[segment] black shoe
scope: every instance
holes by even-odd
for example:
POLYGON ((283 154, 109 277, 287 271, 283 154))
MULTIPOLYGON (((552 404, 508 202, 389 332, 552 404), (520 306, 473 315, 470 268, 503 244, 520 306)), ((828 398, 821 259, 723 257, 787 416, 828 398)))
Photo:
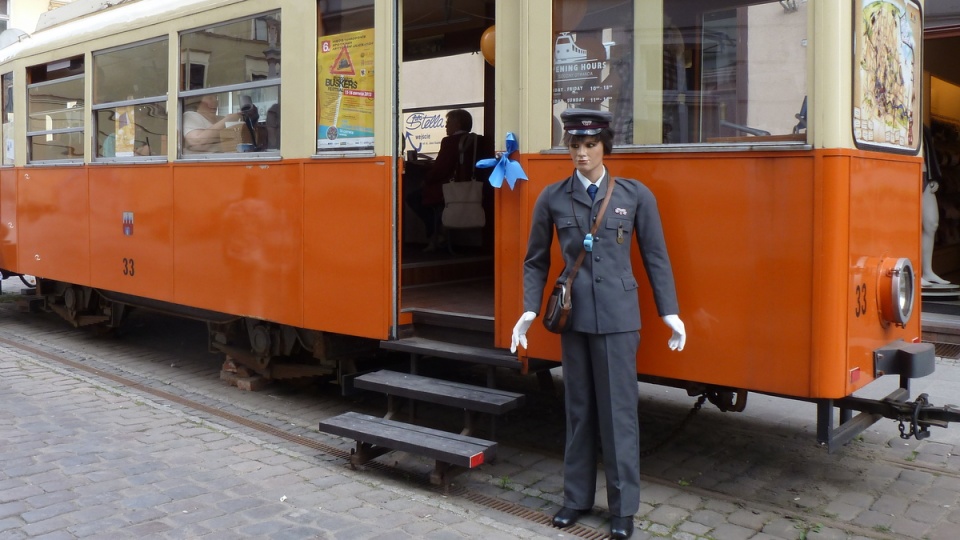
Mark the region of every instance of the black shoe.
POLYGON ((561 528, 565 528, 574 525, 585 511, 566 507, 562 507, 555 515, 552 520, 552 524, 556 527, 561 528))
POLYGON ((624 517, 618 516, 611 516, 610 529, 611 527, 611 538, 621 540, 629 538, 632 536, 634 527, 633 516, 628 516, 624 517))

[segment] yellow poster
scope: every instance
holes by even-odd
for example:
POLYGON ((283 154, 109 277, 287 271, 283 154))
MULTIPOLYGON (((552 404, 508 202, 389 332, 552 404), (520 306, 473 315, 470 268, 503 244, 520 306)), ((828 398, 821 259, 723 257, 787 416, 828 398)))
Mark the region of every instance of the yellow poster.
POLYGON ((134 156, 135 137, 135 107, 131 106, 125 106, 116 108, 115 133, 115 157, 130 157, 134 156))
POLYGON ((369 147, 373 146, 374 104, 374 29, 367 29, 358 31, 318 37, 318 114, 317 149, 369 147))

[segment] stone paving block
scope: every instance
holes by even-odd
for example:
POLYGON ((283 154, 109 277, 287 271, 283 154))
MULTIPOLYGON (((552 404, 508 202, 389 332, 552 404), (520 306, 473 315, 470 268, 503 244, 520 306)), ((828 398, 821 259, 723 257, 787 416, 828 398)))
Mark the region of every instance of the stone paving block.
POLYGON ((826 505, 821 512, 824 516, 837 519, 844 522, 849 522, 856 518, 861 512, 865 511, 863 507, 856 506, 835 500, 826 505))
POLYGON ((32 507, 22 500, 14 501, 0 504, 0 520, 13 516, 18 516, 22 513, 29 510, 32 507))
POLYGON ((36 537, 42 535, 64 530, 72 524, 68 520, 60 516, 49 519, 25 524, 20 530, 30 537, 36 537))
POLYGON ((49 520, 74 511, 79 507, 74 501, 67 501, 31 510, 21 513, 20 516, 27 524, 49 520))
POLYGON ((871 505, 870 510, 881 513, 892 515, 898 515, 904 513, 909 505, 909 499, 904 497, 895 495, 883 494, 871 505))
MULTIPOLYGON (((17 531, 23 528, 24 522, 17 517, 9 517, 0 519, 0 532, 17 531)), ((13 534, 12 532, 8 534, 13 534)))
POLYGON ((775 517, 765 524, 762 529, 762 532, 778 538, 785 538, 792 539, 800 537, 816 525, 801 519, 791 519, 784 517, 775 517))
POLYGON ((903 517, 898 516, 894 520, 889 529, 898 535, 911 538, 922 538, 931 528, 930 524, 921 522, 903 517))
POLYGON ((668 526, 672 528, 688 518, 690 514, 687 510, 665 504, 656 508, 645 516, 645 518, 656 523, 668 526))
POLYGON ((714 540, 746 540, 754 536, 757 531, 736 525, 732 524, 725 524, 716 528, 710 533, 710 537, 714 540))
POLYGON ((123 530, 139 537, 154 535, 159 535, 171 530, 173 528, 161 521, 151 521, 143 523, 137 524, 123 530))
POLYGON ((682 508, 692 512, 699 508, 703 505, 703 498, 698 495, 686 493, 681 493, 671 498, 666 502, 671 506, 682 508))
POLYGON ((764 524, 772 519, 772 515, 758 510, 740 509, 729 514, 726 519, 731 524, 758 531, 761 530, 764 524))
POLYGON ((640 497, 642 502, 655 506, 666 502, 671 498, 679 494, 681 492, 674 488, 661 485, 648 483, 641 481, 640 492, 640 497))
POLYGON ((692 522, 696 524, 701 524, 711 529, 727 522, 727 516, 723 514, 710 510, 699 510, 692 513, 689 517, 689 522, 692 522))
POLYGON ((880 530, 888 530, 894 520, 894 516, 884 513, 877 512, 872 510, 867 510, 858 515, 852 522, 853 523, 868 528, 880 530))
POLYGON ((685 533, 693 538, 704 536, 714 527, 691 521, 685 521, 676 528, 679 533, 685 533))

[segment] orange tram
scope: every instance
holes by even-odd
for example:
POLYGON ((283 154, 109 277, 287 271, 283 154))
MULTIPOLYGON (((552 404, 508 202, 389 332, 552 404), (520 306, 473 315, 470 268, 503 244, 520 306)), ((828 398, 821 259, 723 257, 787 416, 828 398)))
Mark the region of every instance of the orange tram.
POLYGON ((511 330, 522 310, 522 268, 533 205, 543 187, 569 175, 573 167, 560 139, 559 113, 569 107, 609 110, 615 117, 615 152, 605 161, 613 174, 643 181, 658 199, 689 340, 682 353, 669 352, 644 276, 638 276, 644 326, 636 377, 706 395, 723 410, 742 410, 749 391, 818 403, 818 440, 832 451, 883 416, 902 420, 905 433, 919 437, 960 418, 956 410, 909 397, 910 380, 935 372, 934 346, 921 342, 918 292, 922 244, 923 134, 929 98, 923 66, 923 2, 915 0, 527 0, 354 0, 120 0, 81 4, 45 13, 35 32, 0 35, 3 126, 0 175, 0 265, 4 276, 36 275, 36 298, 75 326, 118 327, 131 308, 149 308, 207 321, 210 347, 265 378, 326 376, 350 389, 370 368, 371 353, 384 348, 423 357, 480 364, 496 367, 534 373, 559 364, 559 338, 536 324, 528 333, 530 347, 510 355, 511 330), (483 182, 484 227, 442 229, 444 242, 433 243, 416 207, 418 190, 436 169, 447 112, 469 111, 474 132, 522 168, 524 178, 500 178, 499 169, 472 169, 475 153, 462 160, 483 182), (900 389, 882 401, 852 395, 884 375, 900 376, 900 389), (518 148, 507 155, 508 137, 518 148))

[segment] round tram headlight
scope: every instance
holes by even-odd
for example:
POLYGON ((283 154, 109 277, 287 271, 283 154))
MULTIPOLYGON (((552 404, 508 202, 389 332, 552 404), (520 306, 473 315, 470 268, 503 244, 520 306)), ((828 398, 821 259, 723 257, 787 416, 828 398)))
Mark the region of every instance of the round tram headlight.
POLYGON ((911 317, 915 301, 915 274, 912 264, 908 258, 901 258, 897 259, 884 259, 881 264, 880 283, 878 290, 882 316, 885 321, 901 326, 905 326, 911 317))

